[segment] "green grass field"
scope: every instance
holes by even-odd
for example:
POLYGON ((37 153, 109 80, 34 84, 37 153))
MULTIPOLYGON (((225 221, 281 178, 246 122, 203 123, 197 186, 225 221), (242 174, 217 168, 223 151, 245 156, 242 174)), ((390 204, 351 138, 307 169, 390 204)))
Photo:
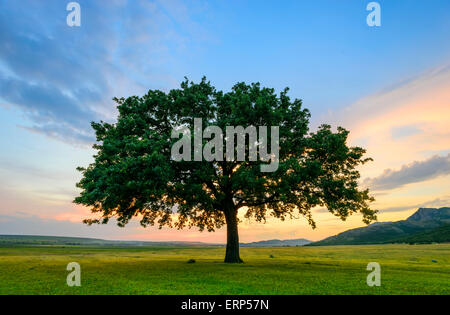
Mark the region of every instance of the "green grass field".
POLYGON ((223 263, 224 248, 126 248, 52 247, 22 247, 0 248, 0 294, 450 294, 450 244, 435 245, 388 245, 320 247, 268 248, 241 248, 241 256, 246 264, 228 265, 223 263), (366 269, 367 264, 373 261, 381 264, 381 287, 367 287, 366 278, 369 273, 366 269), (68 262, 78 262, 81 266, 81 287, 68 287, 66 283, 68 262), (191 258, 198 262, 192 264, 185 263, 191 258))

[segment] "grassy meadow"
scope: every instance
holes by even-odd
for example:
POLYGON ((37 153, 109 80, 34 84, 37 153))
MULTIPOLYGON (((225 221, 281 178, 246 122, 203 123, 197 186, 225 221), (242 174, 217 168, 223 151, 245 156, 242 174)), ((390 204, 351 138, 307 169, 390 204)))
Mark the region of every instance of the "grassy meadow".
POLYGON ((6 247, 0 248, 0 294, 234 294, 424 294, 450 294, 450 244, 430 245, 385 245, 318 247, 251 248, 241 248, 241 256, 246 263, 237 265, 227 265, 222 262, 225 249, 216 247, 201 248, 197 247, 181 248, 165 247, 69 247, 48 246, 6 247), (68 262, 78 262, 81 266, 81 287, 68 287, 66 283, 68 262), (368 262, 378 262, 381 266, 381 287, 368 287, 366 283, 368 262), (188 259, 195 259, 197 263, 187 264, 188 259))

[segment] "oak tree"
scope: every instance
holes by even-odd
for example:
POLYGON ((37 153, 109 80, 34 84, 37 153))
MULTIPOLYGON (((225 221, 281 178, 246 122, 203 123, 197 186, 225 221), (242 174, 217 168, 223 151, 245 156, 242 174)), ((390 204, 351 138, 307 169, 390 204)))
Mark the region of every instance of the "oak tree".
MULTIPOLYGON (((359 189, 358 182, 360 175, 356 167, 369 161, 363 148, 347 146, 348 131, 340 127, 335 131, 328 125, 323 125, 313 132, 308 129, 310 114, 299 99, 290 100, 287 88, 277 95, 273 89, 261 87, 259 83, 250 84, 238 83, 228 92, 218 91, 204 78, 198 83, 183 81, 180 88, 167 92, 152 90, 142 97, 115 98, 119 114, 116 123, 93 122, 92 126, 96 133, 97 141, 93 146, 97 151, 94 162, 86 168, 78 168, 82 173, 82 179, 77 185, 82 191, 74 202, 90 207, 92 212, 98 214, 97 219, 84 219, 87 224, 99 223, 106 224, 112 218, 116 218, 119 226, 124 226, 136 216, 142 226, 165 226, 177 228, 194 227, 211 232, 226 225, 227 239, 225 262, 234 263, 242 262, 239 254, 238 219, 239 209, 244 217, 263 222, 270 216, 283 220, 303 215, 312 227, 316 226, 312 213, 313 208, 322 207, 343 220, 353 213, 360 213, 367 224, 376 219, 376 211, 369 208, 369 203, 374 200, 367 189, 359 189), (171 158, 171 148, 178 140, 171 137, 172 131, 179 126, 188 126, 193 130, 194 118, 202 118, 203 127, 217 126, 224 130, 229 126, 279 126, 279 166, 274 172, 260 172, 264 161, 240 161, 227 159, 210 161, 183 160, 178 162, 171 158)), ((245 153, 249 154, 249 141, 245 142, 245 153)))

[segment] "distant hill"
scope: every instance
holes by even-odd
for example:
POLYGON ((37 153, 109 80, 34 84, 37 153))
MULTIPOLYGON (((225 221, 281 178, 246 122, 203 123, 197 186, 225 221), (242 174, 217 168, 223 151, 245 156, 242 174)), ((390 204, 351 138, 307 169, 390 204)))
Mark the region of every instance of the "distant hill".
MULTIPOLYGON (((27 246, 31 245, 52 246, 103 246, 107 247, 130 246, 155 246, 171 246, 175 247, 194 246, 200 247, 205 246, 224 246, 223 244, 219 244, 196 242, 180 242, 176 241, 170 242, 133 241, 119 241, 90 238, 69 237, 49 236, 14 235, 0 235, 0 246, 27 246)), ((249 243, 239 244, 243 247, 271 247, 294 246, 302 246, 311 243, 311 241, 304 239, 293 239, 291 240, 271 240, 249 243)))
POLYGON ((377 222, 366 227, 353 229, 346 231, 335 236, 329 237, 323 240, 309 244, 307 246, 342 245, 348 245, 379 244, 403 242, 408 243, 413 242, 422 243, 432 238, 435 240, 429 242, 448 242, 445 232, 449 230, 444 227, 450 224, 450 207, 440 208, 441 209, 429 208, 420 208, 411 216, 405 220, 394 222, 377 222))
POLYGON ((446 224, 446 225, 435 228, 433 228, 421 233, 415 234, 411 236, 400 238, 394 241, 396 243, 424 244, 435 243, 450 243, 450 224, 446 224))
POLYGON ((305 239, 300 238, 302 239, 281 240, 276 239, 272 240, 261 241, 249 243, 241 243, 240 246, 243 247, 275 247, 296 246, 303 246, 312 242, 312 241, 305 239))
POLYGON ((12 235, 0 235, 0 245, 18 246, 19 245, 52 245, 81 246, 158 246, 222 246, 219 244, 214 244, 198 242, 161 242, 139 241, 116 241, 88 238, 69 237, 47 236, 12 235))

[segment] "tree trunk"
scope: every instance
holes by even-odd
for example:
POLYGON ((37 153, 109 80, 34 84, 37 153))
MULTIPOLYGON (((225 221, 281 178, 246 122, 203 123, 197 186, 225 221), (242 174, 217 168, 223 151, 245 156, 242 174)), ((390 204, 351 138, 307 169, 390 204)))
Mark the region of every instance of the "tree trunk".
POLYGON ((237 211, 233 209, 225 212, 225 216, 227 225, 227 242, 225 259, 224 263, 243 263, 239 255, 239 245, 238 226, 237 211))

